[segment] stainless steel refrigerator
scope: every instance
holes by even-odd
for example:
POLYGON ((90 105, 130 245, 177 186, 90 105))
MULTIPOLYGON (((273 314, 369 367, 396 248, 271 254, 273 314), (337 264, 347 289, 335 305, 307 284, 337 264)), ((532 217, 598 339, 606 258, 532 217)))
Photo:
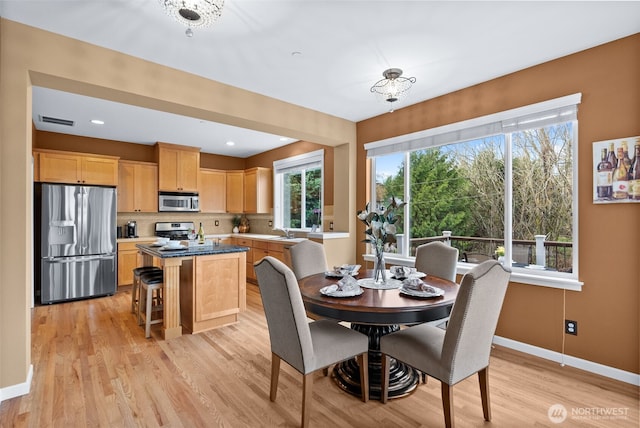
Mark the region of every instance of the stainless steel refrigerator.
POLYGON ((116 292, 117 264, 116 227, 116 194, 114 187, 83 186, 36 183, 35 190, 35 218, 36 223, 35 232, 35 269, 36 297, 40 296, 40 302, 44 304, 112 294, 116 292))

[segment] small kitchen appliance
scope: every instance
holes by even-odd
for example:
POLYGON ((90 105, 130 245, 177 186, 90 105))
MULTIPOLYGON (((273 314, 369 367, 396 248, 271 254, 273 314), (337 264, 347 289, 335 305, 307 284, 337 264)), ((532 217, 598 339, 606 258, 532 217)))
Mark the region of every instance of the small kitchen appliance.
POLYGON ((136 238, 138 237, 137 232, 137 224, 135 221, 129 220, 131 221, 128 221, 125 227, 126 232, 125 237, 128 238, 136 238))

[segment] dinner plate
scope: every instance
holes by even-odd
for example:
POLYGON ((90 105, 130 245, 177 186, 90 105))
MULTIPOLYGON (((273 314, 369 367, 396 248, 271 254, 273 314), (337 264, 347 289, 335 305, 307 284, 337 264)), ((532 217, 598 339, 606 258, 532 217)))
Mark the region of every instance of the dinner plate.
POLYGON ((337 289, 337 285, 330 285, 320 289, 320 293, 326 296, 331 297, 352 297, 360 295, 364 293, 364 290, 361 288, 343 291, 337 289))
MULTIPOLYGON (((326 277, 337 278, 342 278, 344 275, 341 273, 333 271, 326 271, 325 274, 326 277)), ((359 271, 356 271, 351 273, 351 276, 355 276, 354 277, 358 275, 359 271)))
MULTIPOLYGON (((428 274, 421 272, 413 272, 409 275, 412 277, 418 278, 422 278, 426 276, 428 274)), ((398 276, 391 275, 391 278, 394 278, 400 280, 406 279, 407 277, 402 276, 398 277, 398 276)))
POLYGON ((444 290, 434 287, 434 292, 428 291, 422 291, 410 289, 403 287, 400 289, 400 293, 413 297, 426 298, 439 297, 445 294, 444 290))
POLYGON ((165 246, 159 249, 162 251, 173 251, 186 250, 187 248, 186 246, 182 245, 175 247, 171 247, 165 246))

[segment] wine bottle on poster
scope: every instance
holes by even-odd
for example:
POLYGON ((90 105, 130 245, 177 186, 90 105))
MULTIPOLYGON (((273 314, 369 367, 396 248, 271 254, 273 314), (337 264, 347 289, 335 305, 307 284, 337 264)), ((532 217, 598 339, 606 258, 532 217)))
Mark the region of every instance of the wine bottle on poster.
POLYGON ((636 200, 640 200, 640 144, 636 144, 634 150, 634 156, 629 173, 629 191, 628 195, 629 199, 636 200))
POLYGON ((626 165, 624 159, 624 155, 623 148, 619 147, 617 150, 617 162, 616 166, 613 171, 612 175, 613 185, 613 198, 617 200, 628 199, 629 171, 626 165))
POLYGON ((607 148, 603 148, 601 152, 601 162, 597 166, 596 180, 597 194, 598 199, 610 199, 612 196, 612 186, 613 182, 612 178, 613 166, 607 159, 607 148))

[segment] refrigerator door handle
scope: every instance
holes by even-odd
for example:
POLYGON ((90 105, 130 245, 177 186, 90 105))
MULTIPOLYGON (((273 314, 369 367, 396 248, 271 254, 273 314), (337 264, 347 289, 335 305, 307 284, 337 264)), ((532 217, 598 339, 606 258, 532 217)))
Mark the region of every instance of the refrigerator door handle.
POLYGON ((52 257, 44 258, 45 261, 51 263, 73 263, 90 261, 95 260, 109 260, 115 258, 115 254, 107 254, 91 256, 68 257, 56 258, 52 257))

